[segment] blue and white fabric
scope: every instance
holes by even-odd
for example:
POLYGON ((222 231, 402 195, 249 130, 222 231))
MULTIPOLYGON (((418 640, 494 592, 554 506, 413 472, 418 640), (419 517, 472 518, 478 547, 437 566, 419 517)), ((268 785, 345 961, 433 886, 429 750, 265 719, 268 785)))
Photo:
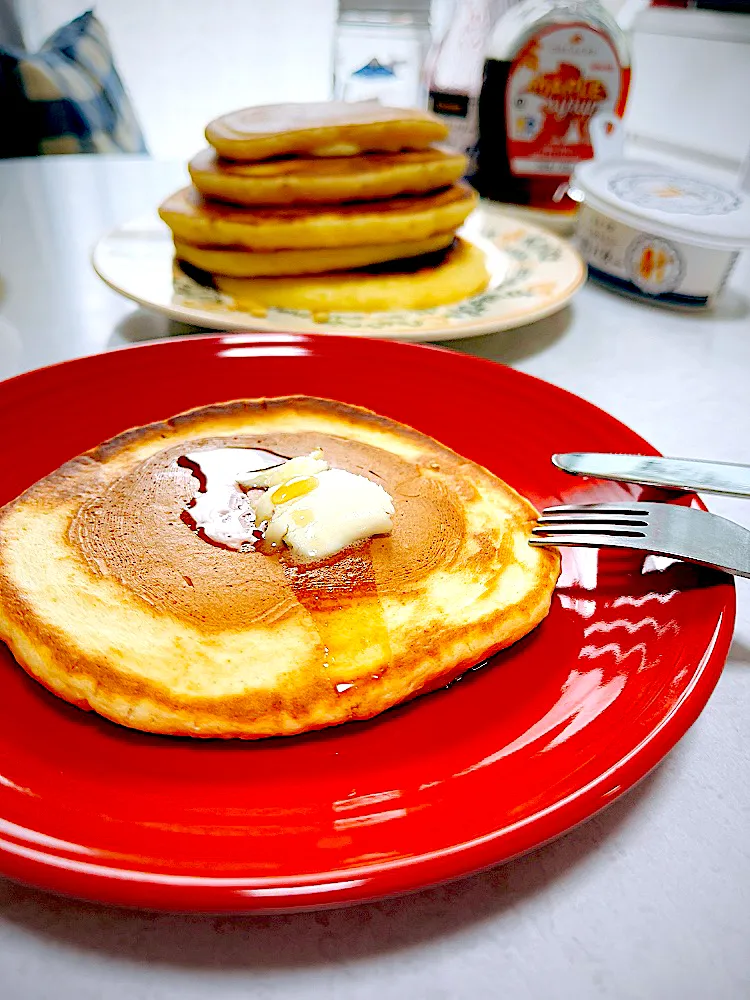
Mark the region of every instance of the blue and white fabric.
POLYGON ((129 153, 146 152, 145 142, 131 103, 116 68, 106 32, 92 11, 88 11, 56 31, 36 53, 26 53, 16 48, 0 47, 0 157, 21 156, 54 153, 129 153))

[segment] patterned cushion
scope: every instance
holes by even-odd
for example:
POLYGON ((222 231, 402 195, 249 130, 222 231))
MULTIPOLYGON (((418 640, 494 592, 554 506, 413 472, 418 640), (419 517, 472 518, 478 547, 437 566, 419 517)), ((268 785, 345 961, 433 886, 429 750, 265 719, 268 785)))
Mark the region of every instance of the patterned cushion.
POLYGON ((0 48, 0 157, 25 156, 48 153, 95 153, 146 152, 145 143, 131 104, 115 67, 106 32, 91 10, 54 32, 37 53, 29 54, 14 49, 0 48))

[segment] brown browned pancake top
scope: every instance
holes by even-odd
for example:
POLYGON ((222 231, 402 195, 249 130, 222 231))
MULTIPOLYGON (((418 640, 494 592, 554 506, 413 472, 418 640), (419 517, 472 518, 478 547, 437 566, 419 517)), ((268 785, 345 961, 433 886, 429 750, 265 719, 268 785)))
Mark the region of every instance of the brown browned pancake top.
POLYGON ((113 482, 104 493, 83 504, 70 526, 70 538, 93 569, 115 578, 154 609, 196 623, 205 630, 243 629, 258 621, 275 621, 305 599, 303 591, 323 591, 340 606, 356 600, 375 583, 380 593, 409 593, 435 566, 448 565, 462 543, 465 529, 461 498, 396 455, 370 445, 321 434, 302 433, 197 440, 157 453, 113 482), (392 495, 397 504, 392 535, 363 542, 344 554, 316 564, 295 566, 288 552, 282 557, 259 552, 238 552, 210 544, 189 527, 181 516, 195 492, 196 482, 190 470, 176 463, 180 456, 206 448, 227 447, 261 448, 290 458, 322 447, 331 466, 370 478, 392 495))
POLYGON ((439 134, 444 134, 446 130, 439 118, 417 109, 385 107, 376 101, 346 102, 327 101, 306 103, 289 103, 251 107, 231 112, 209 123, 208 130, 228 138, 247 138, 324 128, 379 124, 384 123, 414 122, 434 124, 439 134))

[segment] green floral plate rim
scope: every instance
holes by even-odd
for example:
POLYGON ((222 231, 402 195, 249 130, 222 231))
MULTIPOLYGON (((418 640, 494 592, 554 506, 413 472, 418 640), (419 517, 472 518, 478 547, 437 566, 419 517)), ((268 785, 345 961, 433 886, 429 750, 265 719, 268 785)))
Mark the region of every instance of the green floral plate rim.
POLYGON ((518 328, 556 312, 568 302, 585 280, 585 265, 571 244, 553 233, 509 215, 494 205, 481 203, 461 230, 461 235, 484 249, 491 278, 488 290, 453 304, 429 309, 370 313, 331 312, 322 321, 301 310, 273 309, 261 317, 240 309, 229 297, 192 279, 175 265, 170 231, 154 216, 128 222, 102 238, 93 250, 92 263, 98 275, 112 288, 142 306, 154 310, 180 322, 211 329, 292 332, 327 332, 414 341, 437 341, 458 339, 518 328))

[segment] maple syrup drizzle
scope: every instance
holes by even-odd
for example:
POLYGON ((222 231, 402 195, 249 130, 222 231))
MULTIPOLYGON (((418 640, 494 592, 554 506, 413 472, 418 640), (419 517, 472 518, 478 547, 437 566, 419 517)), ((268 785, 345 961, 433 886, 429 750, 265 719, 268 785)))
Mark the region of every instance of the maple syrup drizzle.
POLYGON ((234 551, 252 551, 262 538, 262 533, 256 526, 254 509, 251 499, 255 491, 245 492, 237 483, 237 476, 283 464, 288 458, 265 449, 226 447, 206 450, 183 455, 176 460, 179 466, 189 469, 197 483, 197 490, 181 514, 181 519, 203 540, 210 544, 234 551))
MULTIPOLYGON (((357 571, 352 574, 352 587, 342 592, 331 589, 319 564, 285 564, 286 577, 295 597, 310 616, 319 636, 321 668, 338 696, 355 694, 359 679, 378 680, 393 658, 369 550, 358 546, 344 557, 356 560, 357 571), (357 651, 370 651, 378 670, 364 668, 361 678, 353 676, 347 660, 352 651, 352 636, 356 636, 357 651)), ((189 470, 196 481, 196 492, 182 512, 181 518, 204 542, 235 552, 257 551, 269 555, 281 553, 282 546, 267 543, 257 526, 251 497, 258 494, 257 490, 244 491, 237 482, 237 476, 283 464, 289 457, 264 449, 227 447, 186 454, 177 459, 178 465, 189 470)))
POLYGON ((336 591, 325 584, 326 576, 314 565, 286 566, 287 578, 298 601, 310 615, 319 636, 322 670, 338 696, 355 695, 360 680, 378 680, 392 661, 392 651, 382 605, 377 588, 372 560, 368 546, 354 549, 344 557, 356 561, 356 573, 352 573, 351 589, 336 591), (353 673, 350 662, 352 653, 368 653, 372 655, 373 668, 366 664, 358 669, 357 676, 353 673))

